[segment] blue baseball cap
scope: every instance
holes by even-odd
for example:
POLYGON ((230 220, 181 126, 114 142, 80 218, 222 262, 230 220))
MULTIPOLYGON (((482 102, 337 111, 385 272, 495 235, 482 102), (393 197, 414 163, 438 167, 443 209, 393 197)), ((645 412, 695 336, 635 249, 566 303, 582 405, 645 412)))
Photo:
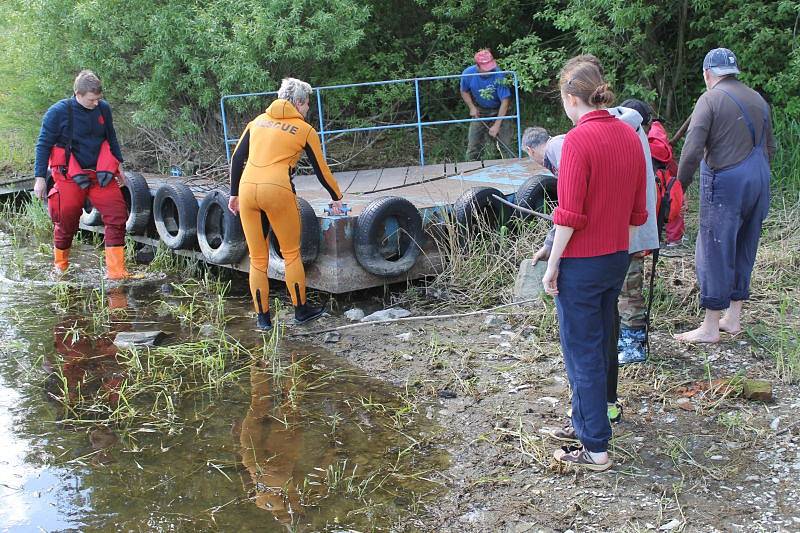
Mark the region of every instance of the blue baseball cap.
POLYGON ((724 48, 716 48, 708 52, 705 57, 703 63, 703 70, 709 70, 716 76, 722 76, 734 74, 739 74, 738 63, 735 55, 730 49, 724 48))

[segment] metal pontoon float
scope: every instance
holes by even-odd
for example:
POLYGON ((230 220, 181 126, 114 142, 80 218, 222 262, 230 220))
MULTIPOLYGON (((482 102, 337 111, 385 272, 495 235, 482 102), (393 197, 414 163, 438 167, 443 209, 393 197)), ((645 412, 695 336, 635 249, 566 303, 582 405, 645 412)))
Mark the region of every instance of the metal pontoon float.
MULTIPOLYGON (((455 201, 468 191, 477 187, 493 188, 512 201, 521 185, 534 176, 552 180, 548 172, 530 160, 520 158, 519 147, 515 159, 425 165, 423 127, 496 119, 460 119, 441 121, 423 121, 420 110, 419 82, 462 77, 454 75, 315 88, 319 127, 324 152, 328 136, 352 132, 402 128, 416 128, 418 135, 420 164, 416 166, 351 171, 334 173, 350 210, 345 216, 334 216, 323 212, 331 200, 314 175, 295 175, 294 180, 297 196, 307 201, 316 213, 319 226, 319 250, 314 261, 305 265, 307 286, 332 293, 341 293, 398 282, 434 274, 441 269, 444 260, 433 239, 429 237, 430 224, 441 220, 444 211, 452 211, 455 201), (425 235, 418 244, 421 251, 413 265, 407 271, 394 275, 377 275, 368 271, 359 263, 354 252, 354 238, 359 216, 371 202, 386 196, 400 197, 411 202, 421 215, 425 235), (407 123, 334 130, 326 130, 324 120, 323 93, 335 89, 392 84, 405 83, 414 84, 417 121, 407 123)), ((195 176, 181 178, 154 174, 143 174, 152 199, 161 185, 180 181, 185 183, 198 201, 212 191, 225 189, 218 183, 195 176)), ((172 250, 177 254, 245 272, 249 272, 249 256, 232 263, 219 263, 209 260, 195 245, 185 249, 172 250)), ((229 137, 227 104, 231 99, 269 96, 276 93, 249 93, 222 97, 221 102, 226 152, 229 159, 231 147, 238 139, 229 137)), ((151 218, 147 229, 130 237, 143 244, 157 247, 160 239, 151 218)), ((519 97, 516 74, 509 71, 513 81, 516 104, 515 113, 503 118, 516 122, 518 146, 520 139, 519 97)), ((276 265, 271 251, 269 278, 283 280, 283 273, 276 265)), ((102 225, 88 225, 81 222, 81 229, 102 233, 102 225)), ((554 195, 554 181, 543 185, 549 195, 554 195)), ((385 231, 399 231, 389 223, 385 231)))

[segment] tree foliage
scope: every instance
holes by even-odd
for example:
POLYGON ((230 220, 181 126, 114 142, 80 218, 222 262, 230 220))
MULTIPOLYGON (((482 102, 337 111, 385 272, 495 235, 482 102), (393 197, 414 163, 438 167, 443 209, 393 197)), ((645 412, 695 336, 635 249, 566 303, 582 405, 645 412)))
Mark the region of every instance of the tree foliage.
MULTIPOLYGON (((577 53, 593 53, 601 59, 617 94, 648 99, 665 117, 685 118, 703 87, 699 68, 706 50, 720 45, 734 49, 740 60, 745 81, 764 94, 787 115, 800 118, 800 47, 798 43, 799 0, 755 1, 711 0, 544 0, 536 3, 519 0, 295 0, 291 2, 272 0, 35 0, 28 2, 5 0, 5 9, 22 22, 8 41, 18 40, 14 53, 27 53, 27 75, 36 77, 45 96, 68 94, 71 79, 80 68, 94 68, 103 79, 115 104, 130 103, 132 121, 144 126, 176 125, 176 133, 218 126, 216 112, 220 95, 275 89, 283 76, 294 75, 317 85, 457 73, 472 62, 472 55, 479 47, 493 48, 502 67, 517 70, 524 99, 538 103, 555 88, 554 80, 565 59, 577 53)), ((413 105, 409 88, 385 87, 367 94, 353 90, 330 96, 330 104, 341 112, 367 109, 371 114, 388 106, 413 105)), ((432 85, 454 110, 461 105, 451 84, 432 85)))

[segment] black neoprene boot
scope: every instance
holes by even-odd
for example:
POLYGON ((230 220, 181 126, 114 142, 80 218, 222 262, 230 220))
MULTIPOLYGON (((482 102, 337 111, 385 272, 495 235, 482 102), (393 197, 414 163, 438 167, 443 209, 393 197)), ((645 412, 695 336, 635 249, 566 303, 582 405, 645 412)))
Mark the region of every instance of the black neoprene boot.
POLYGON ((306 304, 296 306, 295 311, 295 319, 298 324, 306 323, 318 318, 324 313, 326 307, 314 307, 306 304))
POLYGON ((271 330, 273 326, 271 321, 270 312, 268 311, 265 313, 257 313, 257 328, 264 331, 271 330))

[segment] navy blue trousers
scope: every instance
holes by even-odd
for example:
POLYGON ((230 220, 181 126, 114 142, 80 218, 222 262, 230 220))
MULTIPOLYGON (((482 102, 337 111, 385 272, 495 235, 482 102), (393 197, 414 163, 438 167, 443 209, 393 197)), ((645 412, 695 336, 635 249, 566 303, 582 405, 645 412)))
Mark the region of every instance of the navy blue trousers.
POLYGON ((770 194, 769 186, 770 172, 766 158, 757 147, 751 155, 738 165, 728 169, 712 171, 704 162, 701 166, 700 221, 696 249, 696 261, 697 275, 700 286, 700 306, 710 310, 723 310, 729 307, 731 300, 738 301, 749 299, 750 282, 763 222, 768 213, 770 194))
POLYGON ((561 345, 568 377, 572 392, 572 423, 578 437, 586 449, 592 452, 607 452, 611 429, 607 414, 607 380, 612 353, 616 357, 616 346, 615 331, 617 318, 616 311, 617 301, 630 261, 628 251, 621 251, 613 254, 588 258, 563 258, 559 266, 558 285, 559 294, 556 299, 560 328, 561 345))

